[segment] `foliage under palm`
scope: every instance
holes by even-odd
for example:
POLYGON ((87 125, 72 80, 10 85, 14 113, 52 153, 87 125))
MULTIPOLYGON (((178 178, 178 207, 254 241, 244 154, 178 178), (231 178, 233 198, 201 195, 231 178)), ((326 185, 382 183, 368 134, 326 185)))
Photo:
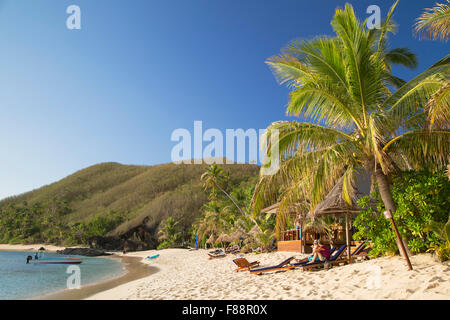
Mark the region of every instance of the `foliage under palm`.
POLYGON ((431 250, 435 252, 441 261, 445 261, 450 259, 450 217, 446 224, 433 221, 424 231, 431 231, 442 241, 441 245, 431 248, 431 250))

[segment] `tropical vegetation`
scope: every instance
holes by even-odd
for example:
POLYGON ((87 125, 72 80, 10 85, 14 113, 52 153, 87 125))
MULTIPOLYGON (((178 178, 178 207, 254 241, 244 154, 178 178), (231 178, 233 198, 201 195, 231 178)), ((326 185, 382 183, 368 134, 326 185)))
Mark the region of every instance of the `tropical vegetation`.
MULTIPOLYGON (((450 196, 450 181, 441 170, 437 173, 408 171, 393 177, 392 195, 397 206, 394 217, 401 235, 407 242, 409 250, 413 253, 421 253, 433 248, 440 259, 444 260, 448 258, 448 242, 443 241, 444 234, 433 232, 444 225, 449 220, 450 196)), ((357 231, 353 236, 357 239, 370 239, 372 243, 372 250, 369 255, 375 256, 380 254, 385 255, 395 254, 397 252, 396 237, 394 232, 390 226, 390 221, 385 219, 382 213, 385 208, 378 191, 374 191, 371 197, 365 196, 359 200, 359 204, 363 209, 359 215, 355 218, 353 224, 357 231), (375 205, 371 199, 377 199, 375 205)))
POLYGON ((203 205, 202 210, 203 214, 197 220, 192 230, 193 238, 196 236, 200 239, 199 245, 202 247, 207 246, 222 246, 236 244, 241 245, 244 250, 251 250, 258 249, 264 251, 269 250, 274 240, 274 229, 275 215, 270 215, 254 218, 251 213, 251 200, 257 180, 257 176, 242 182, 238 185, 230 185, 228 182, 229 173, 220 168, 215 163, 206 169, 205 173, 201 177, 205 191, 209 193, 208 197, 210 201, 203 205))
POLYGON ((335 37, 322 36, 309 40, 296 40, 283 49, 281 54, 270 58, 267 62, 280 83, 286 83, 291 89, 286 115, 300 117, 302 121, 281 121, 272 123, 268 128, 264 138, 268 146, 265 158, 270 159, 273 147, 278 148, 280 156, 280 168, 275 175, 264 175, 265 167, 272 165, 268 159, 265 164, 252 201, 254 215, 267 205, 279 200, 280 206, 276 229, 278 235, 284 229, 288 219, 288 207, 299 204, 311 212, 342 176, 343 178, 342 198, 349 204, 354 193, 354 183, 358 176, 367 172, 371 175, 372 185, 377 189, 383 208, 395 213, 400 203, 396 203, 396 193, 390 188, 393 177, 409 170, 418 171, 425 170, 433 173, 444 169, 450 154, 450 137, 449 122, 450 106, 448 92, 449 86, 450 56, 446 56, 423 72, 407 82, 392 74, 392 64, 398 64, 410 68, 417 67, 416 56, 407 48, 389 49, 387 37, 396 30, 392 18, 398 0, 391 8, 380 29, 367 30, 365 23, 358 20, 351 5, 346 4, 344 9, 337 9, 331 22, 335 37), (274 143, 270 142, 272 134, 278 136, 274 143))

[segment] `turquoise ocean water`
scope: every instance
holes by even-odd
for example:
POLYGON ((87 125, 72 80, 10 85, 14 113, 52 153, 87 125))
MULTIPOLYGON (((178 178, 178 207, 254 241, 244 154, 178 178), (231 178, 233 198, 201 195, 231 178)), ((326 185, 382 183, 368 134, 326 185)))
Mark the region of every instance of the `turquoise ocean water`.
MULTIPOLYGON (((30 263, 26 265, 26 257, 31 254, 34 258, 34 253, 30 252, 18 252, 0 251, 0 300, 21 299, 31 299, 47 293, 49 293, 67 288, 67 278, 72 275, 65 272, 70 265, 47 265, 30 263)), ((110 279, 125 273, 124 265, 115 259, 83 257, 83 263, 79 265, 80 269, 81 286, 110 279)), ((46 253, 44 257, 61 257, 61 255, 46 253)), ((70 257, 66 255, 63 257, 70 257)))

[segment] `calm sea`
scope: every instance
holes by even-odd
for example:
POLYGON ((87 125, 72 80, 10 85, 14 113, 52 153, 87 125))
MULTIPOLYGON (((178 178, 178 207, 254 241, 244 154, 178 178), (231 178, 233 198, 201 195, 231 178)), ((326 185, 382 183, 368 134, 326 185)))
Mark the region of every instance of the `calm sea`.
MULTIPOLYGON (((67 278, 72 275, 66 272, 69 265, 47 265, 30 263, 26 265, 26 257, 29 255, 35 256, 33 252, 18 252, 0 251, 0 300, 21 299, 30 299, 48 293, 67 288, 67 278)), ((79 265, 80 269, 81 286, 101 281, 107 280, 125 273, 125 269, 122 263, 116 259, 83 257, 83 263, 79 265)), ((61 255, 46 253, 44 257, 61 257, 61 255)), ((66 255, 63 257, 70 257, 66 255)))

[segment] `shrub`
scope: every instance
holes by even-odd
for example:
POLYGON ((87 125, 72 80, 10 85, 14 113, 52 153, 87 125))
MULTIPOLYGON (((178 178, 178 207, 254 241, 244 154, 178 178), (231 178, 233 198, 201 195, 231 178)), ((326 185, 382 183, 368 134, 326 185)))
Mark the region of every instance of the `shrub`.
MULTIPOLYGON (((443 223, 447 222, 449 215, 448 209, 450 205, 450 182, 443 172, 432 173, 428 172, 414 172, 410 171, 394 177, 392 191, 393 197, 397 207, 394 217, 401 236, 408 241, 408 247, 411 252, 416 253, 424 252, 430 249, 439 247, 443 241, 427 227, 434 222, 443 223)), ((353 222, 357 231, 354 236, 355 239, 370 239, 373 243, 371 256, 382 254, 386 255, 397 253, 396 237, 390 222, 383 217, 384 206, 377 191, 372 196, 376 201, 376 206, 370 205, 370 197, 362 197, 358 203, 363 209, 353 222)))

